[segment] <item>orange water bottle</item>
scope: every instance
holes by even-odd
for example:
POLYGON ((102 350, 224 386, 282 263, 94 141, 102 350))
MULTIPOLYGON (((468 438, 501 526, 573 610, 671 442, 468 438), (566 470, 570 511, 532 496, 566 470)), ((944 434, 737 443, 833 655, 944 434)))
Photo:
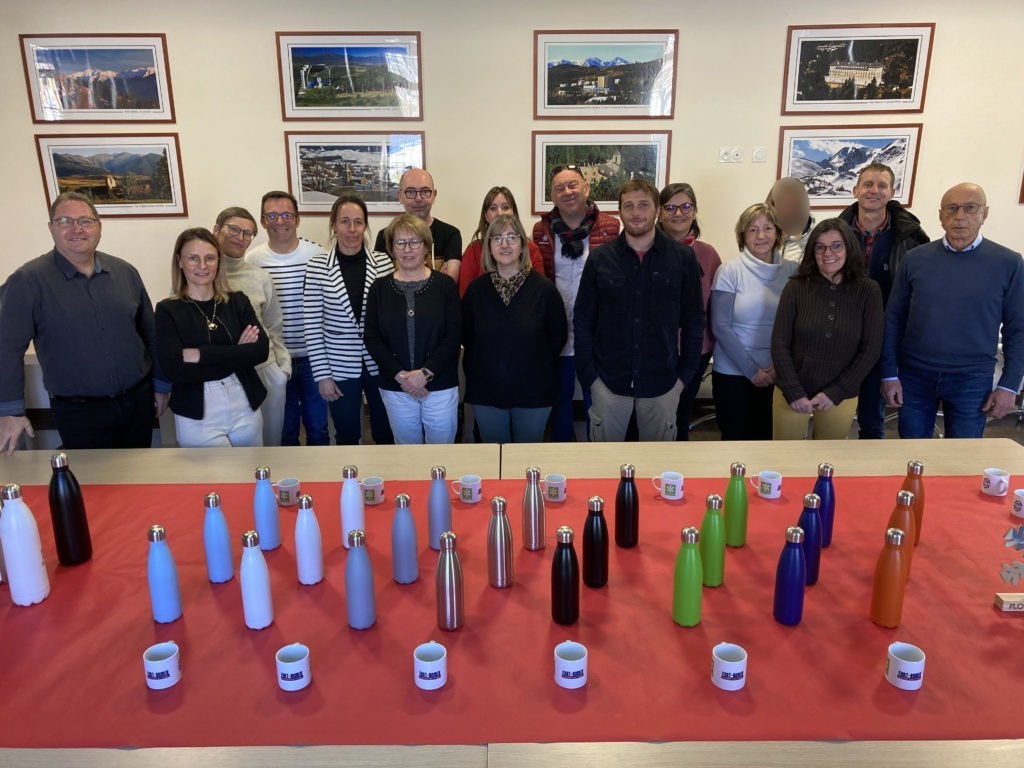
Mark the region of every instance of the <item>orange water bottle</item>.
POLYGON ((905 535, 901 545, 904 553, 903 562, 905 573, 905 579, 909 580, 914 548, 913 544, 915 532, 915 518, 913 510, 914 495, 908 491, 902 490, 897 493, 896 506, 890 516, 887 527, 900 529, 905 535))
POLYGON ((905 573, 903 560, 904 550, 903 546, 905 537, 904 531, 896 528, 888 528, 885 535, 885 545, 877 561, 874 576, 869 618, 877 625, 890 628, 898 626, 901 618, 905 589, 905 573))
POLYGON ((914 494, 913 510, 915 519, 915 530, 913 540, 914 547, 918 544, 920 540, 924 511, 925 500, 923 478, 924 466, 922 462, 912 460, 907 463, 907 474, 901 488, 914 494))

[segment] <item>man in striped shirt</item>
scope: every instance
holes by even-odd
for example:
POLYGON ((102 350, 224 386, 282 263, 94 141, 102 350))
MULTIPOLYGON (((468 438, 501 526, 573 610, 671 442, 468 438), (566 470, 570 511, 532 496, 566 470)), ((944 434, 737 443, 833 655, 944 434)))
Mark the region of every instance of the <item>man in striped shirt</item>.
POLYGON ((329 445, 327 404, 321 397, 313 376, 303 336, 303 291, 306 265, 313 256, 323 253, 324 249, 318 244, 298 236, 297 229, 300 219, 295 196, 283 191, 270 191, 261 200, 261 223, 268 235, 268 242, 252 248, 246 256, 246 261, 269 271, 282 312, 282 337, 292 360, 292 373, 287 385, 281 446, 299 445, 300 418, 305 431, 307 445, 329 445))

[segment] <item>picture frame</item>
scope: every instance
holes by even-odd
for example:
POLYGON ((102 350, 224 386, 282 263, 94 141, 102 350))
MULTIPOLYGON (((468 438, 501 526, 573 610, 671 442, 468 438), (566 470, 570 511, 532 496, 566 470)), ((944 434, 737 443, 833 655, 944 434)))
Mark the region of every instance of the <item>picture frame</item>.
POLYGON ((788 27, 782 109, 782 115, 921 113, 924 107, 935 23, 899 23, 871 25, 820 25, 788 27))
POLYGON ((281 94, 282 116, 284 120, 423 120, 420 32, 276 32, 281 94))
POLYGON ((534 118, 539 119, 583 118, 598 119, 635 118, 669 119, 674 118, 679 30, 590 31, 540 30, 534 31, 534 118))
POLYGON ((1022 181, 1021 186, 1019 198, 1019 204, 1024 205, 1024 177, 1022 177, 1022 181))
POLYGON ((871 162, 881 162, 892 168, 895 178, 893 199, 908 207, 912 204, 922 123, 897 125, 809 126, 783 126, 780 130, 777 177, 792 176, 801 180, 807 187, 812 209, 843 209, 855 201, 852 191, 860 168, 871 162))
POLYGON ((35 135, 36 146, 48 207, 63 191, 79 191, 91 197, 101 217, 164 217, 187 216, 188 212, 177 133, 146 133, 142 134, 85 134, 35 135))
POLYGON ((583 133, 568 131, 532 132, 532 214, 538 216, 549 211, 554 206, 549 197, 549 181, 552 169, 562 164, 577 164, 591 186, 590 196, 605 213, 618 212, 618 190, 628 178, 646 178, 661 190, 667 183, 671 144, 671 131, 598 131, 583 133))
POLYGON ((20 34, 19 39, 33 123, 71 122, 90 123, 173 122, 175 118, 165 34, 112 33, 99 35, 73 33, 48 35, 20 34))
POLYGON ((329 132, 285 132, 287 171, 289 190, 298 199, 299 213, 328 214, 336 197, 345 192, 357 194, 366 202, 369 213, 391 215, 403 213, 404 209, 397 198, 398 181, 407 168, 424 167, 425 153, 425 134, 421 132, 391 133, 329 132))

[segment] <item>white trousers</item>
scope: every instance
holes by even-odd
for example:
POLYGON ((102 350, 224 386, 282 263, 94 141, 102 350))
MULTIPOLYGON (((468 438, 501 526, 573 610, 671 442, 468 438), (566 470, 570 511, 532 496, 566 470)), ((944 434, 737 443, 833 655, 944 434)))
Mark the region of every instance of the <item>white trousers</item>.
POLYGON ((263 423, 263 446, 279 446, 281 442, 286 394, 286 386, 288 377, 275 361, 268 361, 257 368, 257 372, 267 391, 267 395, 260 407, 263 423))
POLYGON ((236 375, 232 375, 223 379, 204 383, 204 418, 197 420, 175 414, 175 423, 178 445, 182 447, 201 447, 262 446, 262 418, 259 410, 254 411, 249 405, 246 395, 236 375))

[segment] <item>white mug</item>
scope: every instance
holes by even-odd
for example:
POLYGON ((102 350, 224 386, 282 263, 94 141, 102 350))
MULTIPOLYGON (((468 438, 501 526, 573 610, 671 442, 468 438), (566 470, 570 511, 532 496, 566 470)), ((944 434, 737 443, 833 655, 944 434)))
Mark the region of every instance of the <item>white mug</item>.
POLYGON ((776 499, 780 498, 782 489, 782 477, 781 473, 774 471, 767 470, 759 472, 756 476, 748 478, 751 484, 760 497, 767 499, 776 499))
POLYGON ((297 504, 298 497, 301 493, 299 478, 284 478, 273 484, 274 489, 278 497, 278 504, 281 506, 293 506, 297 504))
POLYGON ((985 468, 983 475, 981 489, 983 493, 994 496, 1003 496, 1007 494, 1010 482, 1010 474, 1005 470, 997 468, 985 468))
POLYGON ((665 471, 660 476, 652 478, 652 483, 659 492, 662 498, 670 500, 678 500, 683 498, 684 492, 684 477, 681 473, 672 471, 665 471))
POLYGON ((294 691, 304 689, 312 682, 309 648, 301 643, 294 643, 280 648, 275 655, 278 685, 283 691, 294 691))
POLYGON ((360 481, 360 486, 362 490, 365 505, 376 505, 381 504, 385 500, 384 487, 384 478, 377 476, 373 476, 360 481))
POLYGON ((1014 493, 1012 508, 1012 514, 1017 517, 1024 518, 1024 489, 1015 490, 1014 493))
POLYGON ((546 501, 561 503, 566 500, 567 488, 567 481, 565 475, 559 474, 548 474, 540 483, 544 493, 544 497, 546 501))
POLYGON ((731 691, 739 690, 745 686, 747 665, 747 652, 740 646, 734 644, 722 642, 713 647, 712 654, 712 670, 711 677, 713 684, 722 690, 731 691))
POLYGON ((447 681, 447 654, 445 646, 434 641, 430 641, 416 647, 413 654, 414 668, 414 682, 419 689, 426 690, 435 690, 444 686, 447 681))
POLYGON ((896 687, 905 690, 916 690, 922 687, 925 664, 925 653, 918 647, 904 642, 895 642, 889 645, 885 673, 886 680, 896 687))
POLYGON ((172 641, 168 641, 151 646, 144 651, 143 658, 146 684, 150 689, 159 690, 174 686, 181 678, 180 656, 178 645, 172 641))
POLYGON ((577 642, 566 641, 557 645, 554 650, 554 680, 560 687, 568 689, 577 689, 586 685, 588 674, 588 654, 585 646, 577 642))
POLYGON ((480 501, 482 497, 482 482, 480 476, 474 475, 463 475, 457 480, 451 482, 452 491, 456 494, 457 499, 467 503, 476 503, 480 501))

